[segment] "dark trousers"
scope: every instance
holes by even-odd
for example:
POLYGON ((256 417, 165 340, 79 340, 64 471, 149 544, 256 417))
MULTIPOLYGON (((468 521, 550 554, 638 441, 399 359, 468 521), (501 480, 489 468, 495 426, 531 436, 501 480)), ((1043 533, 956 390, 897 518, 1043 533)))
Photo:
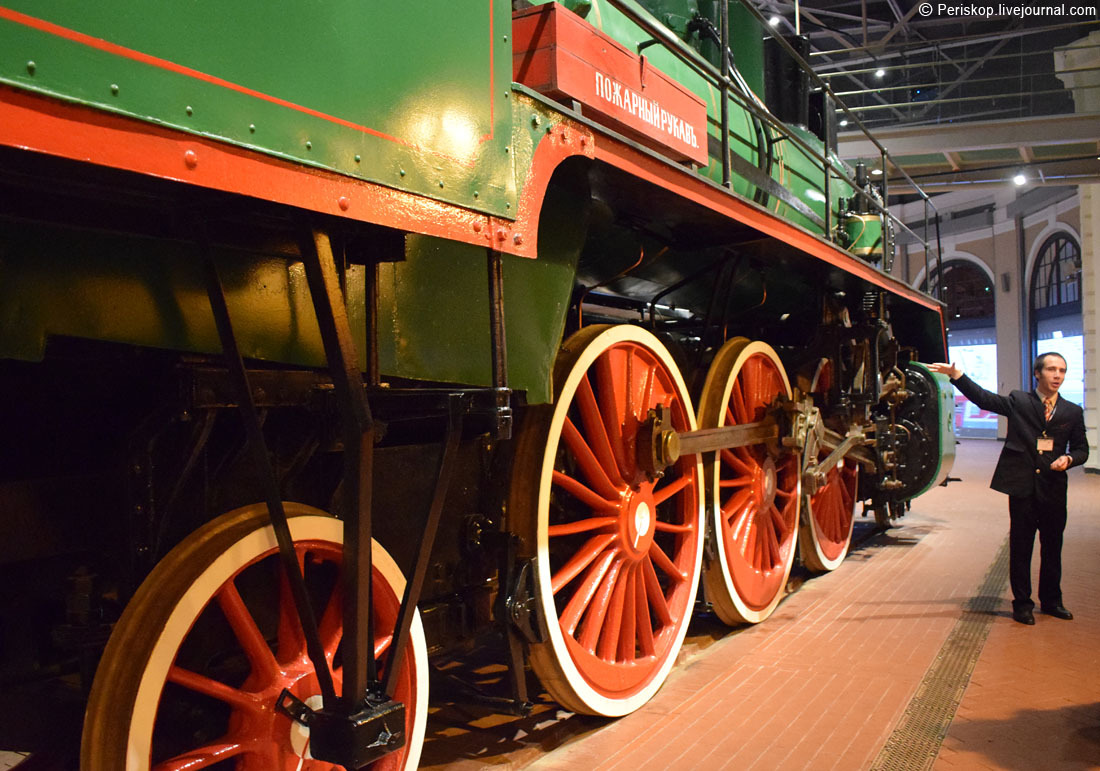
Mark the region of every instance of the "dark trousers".
POLYGON ((1039 603, 1044 607, 1058 606, 1062 604, 1062 596, 1060 587, 1063 535, 1067 518, 1065 495, 1039 496, 1009 496, 1010 528, 1010 579, 1014 609, 1030 609, 1034 607, 1032 599, 1031 564, 1036 531, 1040 539, 1039 603))

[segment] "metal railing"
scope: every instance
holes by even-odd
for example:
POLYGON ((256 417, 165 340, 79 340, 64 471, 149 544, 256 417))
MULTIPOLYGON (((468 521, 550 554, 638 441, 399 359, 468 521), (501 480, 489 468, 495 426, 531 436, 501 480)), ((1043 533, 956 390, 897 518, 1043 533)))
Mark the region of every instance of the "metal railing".
POLYGON ((814 85, 821 89, 879 151, 882 174, 881 187, 881 202, 862 188, 843 164, 834 162, 827 156, 831 148, 825 142, 821 150, 802 139, 761 104, 740 80, 730 62, 728 4, 722 1, 719 28, 722 63, 719 69, 631 0, 605 0, 652 38, 638 46, 643 48, 659 44, 697 74, 715 86, 720 94, 721 169, 723 187, 732 188, 732 178, 729 139, 729 104, 731 96, 743 108, 817 163, 822 173, 822 192, 824 199, 823 236, 835 242, 832 218, 833 192, 831 183, 834 178, 847 182, 868 207, 884 218, 883 247, 883 269, 890 273, 893 263, 894 238, 891 234, 891 225, 911 235, 913 239, 923 245, 927 276, 930 256, 934 253, 937 274, 941 267, 939 228, 939 214, 934 204, 881 144, 783 37, 773 33, 765 18, 746 0, 738 0, 809 77, 814 85), (919 235, 888 209, 887 171, 892 165, 924 201, 924 236, 919 235), (927 235, 933 222, 936 230, 935 249, 931 247, 927 235))

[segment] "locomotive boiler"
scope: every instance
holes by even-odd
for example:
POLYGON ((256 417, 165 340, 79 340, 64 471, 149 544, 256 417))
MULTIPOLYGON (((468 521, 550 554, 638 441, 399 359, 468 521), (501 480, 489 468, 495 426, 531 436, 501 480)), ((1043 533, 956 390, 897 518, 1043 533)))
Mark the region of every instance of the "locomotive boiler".
POLYGON ((793 563, 828 572, 845 558, 857 512, 891 525, 912 498, 944 480, 954 459, 949 387, 919 363, 945 358, 942 304, 890 275, 897 223, 885 208, 886 186, 837 158, 833 95, 807 71, 802 40, 769 39, 752 5, 698 0, 193 2, 166 4, 0 0, 0 529, 0 748, 78 760, 82 771, 114 769, 416 767, 424 738, 432 661, 490 635, 500 640, 510 688, 500 708, 527 710, 535 696, 528 674, 569 711, 619 717, 641 707, 665 682, 699 601, 729 625, 764 622, 782 599, 793 563))

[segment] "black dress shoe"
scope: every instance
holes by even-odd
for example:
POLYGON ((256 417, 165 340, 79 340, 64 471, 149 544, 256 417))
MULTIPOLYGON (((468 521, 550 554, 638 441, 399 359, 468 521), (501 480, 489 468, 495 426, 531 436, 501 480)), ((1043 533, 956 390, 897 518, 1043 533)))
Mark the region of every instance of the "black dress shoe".
POLYGON ((1013 619, 1019 623, 1027 625, 1034 625, 1035 623, 1033 612, 1029 607, 1025 609, 1014 609, 1012 615, 1013 619))
POLYGON ((1042 613, 1064 620, 1073 620, 1073 614, 1061 605, 1056 606, 1046 606, 1042 607, 1042 613))

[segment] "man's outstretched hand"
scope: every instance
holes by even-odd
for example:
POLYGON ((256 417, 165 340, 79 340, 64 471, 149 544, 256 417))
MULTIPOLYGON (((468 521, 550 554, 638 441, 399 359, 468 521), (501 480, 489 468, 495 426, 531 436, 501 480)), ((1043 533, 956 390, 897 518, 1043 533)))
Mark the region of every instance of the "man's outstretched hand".
POLYGON ((944 374, 953 380, 962 376, 964 372, 962 368, 956 364, 952 363, 941 363, 929 363, 925 365, 931 371, 938 374, 944 374))

